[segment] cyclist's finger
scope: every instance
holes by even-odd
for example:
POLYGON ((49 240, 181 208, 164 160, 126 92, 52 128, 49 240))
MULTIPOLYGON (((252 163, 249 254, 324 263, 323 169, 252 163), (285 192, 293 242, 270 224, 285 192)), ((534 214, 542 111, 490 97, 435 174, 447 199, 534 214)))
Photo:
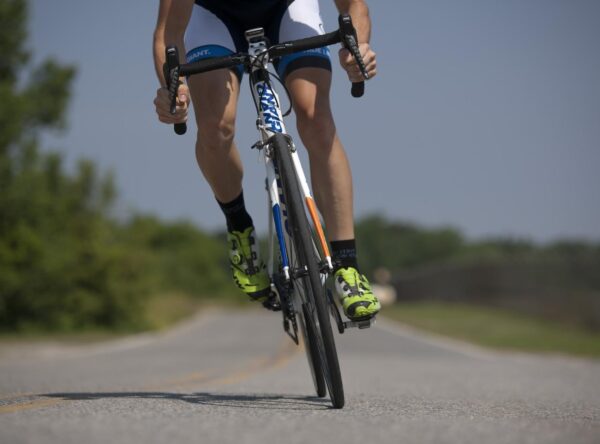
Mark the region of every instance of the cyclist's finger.
MULTIPOLYGON (((351 81, 355 82, 364 80, 364 77, 357 62, 348 49, 342 48, 339 52, 340 63, 345 70, 346 70, 351 81)), ((368 44, 361 44, 360 47, 361 53, 366 70, 370 78, 376 74, 376 56, 375 52, 371 50, 368 44)))
POLYGON ((160 107, 156 107, 156 112, 159 116, 176 118, 184 115, 188 113, 184 110, 178 110, 173 114, 172 115, 169 108, 160 107))
POLYGON ((170 104, 168 100, 163 97, 160 97, 160 95, 157 95, 157 96, 154 100, 155 109, 158 114, 164 114, 168 112, 170 107, 170 104))
POLYGON ((356 63, 351 53, 348 49, 344 48, 341 48, 338 53, 341 66, 345 69, 349 68, 351 66, 356 64, 356 63))
POLYGON ((356 73, 348 73, 348 77, 351 82, 360 82, 365 80, 362 74, 363 73, 358 72, 356 73))
MULTIPOLYGON (((170 111, 171 103, 171 99, 169 91, 164 87, 157 90, 157 95, 154 102, 158 112, 159 107, 163 112, 163 114, 170 111)), ((178 89, 178 95, 176 101, 176 113, 180 114, 188 108, 190 101, 189 94, 189 90, 187 86, 182 84, 178 89)))
POLYGON ((368 65, 372 63, 376 60, 376 54, 374 51, 370 50, 364 54, 363 57, 363 61, 365 65, 368 65))
POLYGON ((183 83, 179 85, 177 95, 178 93, 177 100, 177 104, 178 108, 181 107, 187 109, 188 106, 190 102, 190 94, 188 86, 183 83))
POLYGON ((175 115, 171 115, 169 112, 165 112, 161 110, 157 110, 157 114, 159 119, 161 122, 170 123, 174 123, 176 117, 175 115))
POLYGON ((170 109, 170 98, 159 91, 154 101, 155 109, 160 121, 164 123, 175 123, 186 122, 188 113, 187 111, 187 107, 181 106, 177 108, 175 114, 171 114, 170 109))
POLYGON ((163 113, 159 113, 158 116, 160 122, 171 124, 178 123, 182 123, 187 121, 187 113, 183 114, 176 114, 172 115, 169 113, 165 114, 163 113))
POLYGON ((169 103, 169 94, 167 89, 165 88, 159 88, 156 94, 155 103, 159 102, 162 103, 169 103))
POLYGON ((366 70, 369 76, 369 78, 371 78, 375 76, 377 72, 377 63, 375 59, 373 59, 370 63, 366 64, 366 70))

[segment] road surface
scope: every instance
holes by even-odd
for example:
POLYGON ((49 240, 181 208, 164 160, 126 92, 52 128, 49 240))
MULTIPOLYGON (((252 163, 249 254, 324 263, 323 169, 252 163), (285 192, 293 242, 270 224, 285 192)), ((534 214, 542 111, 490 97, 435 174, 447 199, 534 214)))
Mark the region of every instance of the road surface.
POLYGON ((315 398, 304 352, 283 335, 278 314, 260 311, 213 311, 203 314, 165 333, 146 334, 90 345, 53 344, 0 347, 0 443, 171 443, 188 442, 211 443, 361 443, 545 443, 600 443, 600 361, 487 351, 473 346, 425 335, 382 319, 371 330, 349 331, 337 339, 348 405, 342 410, 330 409, 328 401, 315 398))

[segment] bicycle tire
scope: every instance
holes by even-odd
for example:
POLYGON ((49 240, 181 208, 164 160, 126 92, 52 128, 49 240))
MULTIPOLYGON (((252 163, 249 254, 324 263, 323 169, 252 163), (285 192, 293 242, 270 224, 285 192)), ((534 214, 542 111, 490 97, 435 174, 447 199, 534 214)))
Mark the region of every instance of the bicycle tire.
POLYGON ((315 256, 311 232, 305 209, 302 195, 291 156, 288 140, 283 134, 277 133, 271 138, 272 150, 278 170, 288 215, 288 222, 291 232, 291 237, 301 265, 306 267, 307 276, 300 278, 307 281, 306 292, 306 311, 315 328, 315 340, 323 369, 323 373, 332 403, 334 408, 342 408, 345 402, 342 378, 333 333, 331 327, 329 309, 320 277, 319 265, 315 256))
POLYGON ((323 399, 327 394, 327 389, 324 374, 323 366, 320 358, 316 341, 316 329, 306 307, 304 305, 302 313, 300 317, 300 327, 302 331, 307 357, 315 390, 318 397, 323 399))

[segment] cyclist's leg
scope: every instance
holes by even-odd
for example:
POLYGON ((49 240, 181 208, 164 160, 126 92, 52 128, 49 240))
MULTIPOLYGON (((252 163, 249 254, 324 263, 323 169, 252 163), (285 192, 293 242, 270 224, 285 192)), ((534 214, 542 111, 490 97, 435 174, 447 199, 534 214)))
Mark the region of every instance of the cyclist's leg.
MULTIPOLYGON (((240 195, 243 171, 240 157, 234 142, 235 117, 239 92, 239 81, 232 70, 225 69, 192 76, 188 79, 197 125, 196 157, 201 170, 219 202, 229 202, 240 195)), ((227 25, 213 12, 196 4, 193 8, 191 17, 185 35, 186 57, 188 62, 233 53, 236 48, 227 25)))
POLYGON ((204 176, 210 185, 228 220, 228 233, 229 253, 234 281, 241 290, 253 299, 264 301, 269 295, 270 285, 264 262, 260 258, 251 219, 245 209, 242 194, 242 164, 233 139, 239 81, 231 70, 221 70, 193 76, 188 80, 198 127, 196 146, 196 158, 204 176), (243 216, 241 229, 231 225, 228 209, 236 212, 238 221, 243 216))
MULTIPOLYGON (((317 204, 325 220, 329 237, 333 240, 354 239, 352 196, 352 181, 349 164, 343 147, 337 135, 329 103, 329 93, 331 81, 331 66, 328 48, 320 48, 315 50, 307 51, 282 58, 277 67, 279 73, 285 80, 290 92, 297 119, 297 128, 301 138, 309 153, 313 190, 317 204)), ((281 18, 277 38, 282 41, 315 36, 324 33, 317 0, 296 0, 287 7, 281 18)))
POLYGON ((243 168, 237 148, 234 142, 234 138, 236 111, 239 91, 239 82, 235 74, 230 70, 220 70, 190 77, 188 81, 196 118, 197 127, 196 156, 198 164, 204 176, 211 187, 218 201, 223 202, 230 202, 240 195, 242 188, 242 182, 243 168))
MULTIPOLYGON (((252 298, 262 300, 268 296, 270 285, 265 265, 260 259, 252 221, 245 208, 242 191, 242 180, 243 170, 240 156, 234 141, 235 122, 241 72, 225 69, 191 76, 188 81, 197 124, 196 158, 202 172, 210 186, 225 215, 227 222, 230 261, 234 279, 239 288, 252 298)), ((236 49, 226 25, 215 13, 195 4, 187 31, 185 41, 188 62, 231 53, 236 49)))
POLYGON ((297 128, 303 143, 308 149, 313 191, 320 210, 324 217, 330 239, 334 241, 354 238, 352 177, 349 163, 343 146, 337 134, 329 102, 329 92, 331 81, 331 71, 318 68, 301 68, 290 73, 285 80, 291 94, 295 112, 297 128))
POLYGON ((300 68, 288 74, 286 81, 291 94, 297 119, 298 131, 309 154, 313 187, 316 198, 333 242, 334 256, 340 256, 340 250, 336 247, 341 246, 343 256, 347 245, 353 252, 354 257, 342 259, 342 264, 350 259, 348 266, 341 266, 335 273, 335 285, 346 315, 353 319, 365 319, 374 316, 380 309, 380 304, 373 294, 367 278, 359 273, 355 255, 353 213, 352 177, 347 157, 337 133, 329 103, 330 71, 319 68, 300 68))
MULTIPOLYGON (((309 154, 313 189, 320 210, 323 215, 332 244, 333 255, 339 267, 335 272, 335 285, 345 312, 352 319, 362 319, 371 317, 379 311, 380 305, 373 294, 368 281, 358 270, 354 235, 352 178, 348 160, 337 133, 330 106, 329 95, 331 80, 331 70, 328 50, 311 51, 282 60, 279 67, 280 74, 284 76, 291 95, 297 120, 298 131, 309 154)), ((297 0, 289 6, 281 22, 280 40, 289 40, 324 33, 316 0, 297 0)))

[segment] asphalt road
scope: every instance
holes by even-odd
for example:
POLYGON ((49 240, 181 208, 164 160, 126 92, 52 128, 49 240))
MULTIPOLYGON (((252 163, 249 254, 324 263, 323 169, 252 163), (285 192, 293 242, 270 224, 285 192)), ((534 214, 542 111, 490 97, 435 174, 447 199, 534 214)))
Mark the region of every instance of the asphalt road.
POLYGON ((212 443, 415 443, 600 443, 600 361, 494 352, 418 333, 382 320, 371 330, 349 331, 337 339, 348 405, 342 410, 329 409, 329 401, 315 398, 304 352, 282 334, 279 315, 260 311, 233 312, 211 311, 166 333, 135 336, 99 344, 85 345, 44 344, 0 347, 0 443, 170 443, 189 442, 212 443))

